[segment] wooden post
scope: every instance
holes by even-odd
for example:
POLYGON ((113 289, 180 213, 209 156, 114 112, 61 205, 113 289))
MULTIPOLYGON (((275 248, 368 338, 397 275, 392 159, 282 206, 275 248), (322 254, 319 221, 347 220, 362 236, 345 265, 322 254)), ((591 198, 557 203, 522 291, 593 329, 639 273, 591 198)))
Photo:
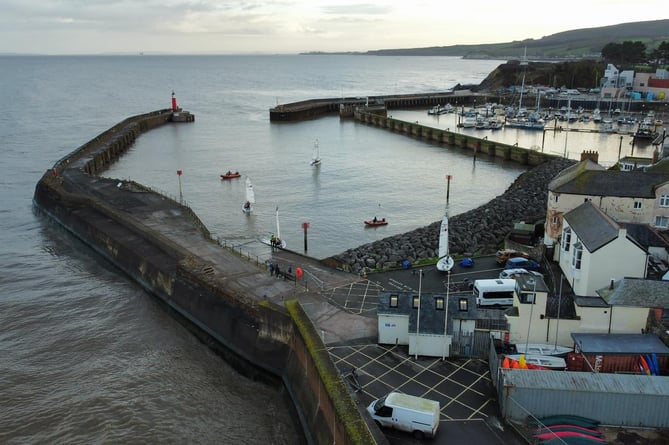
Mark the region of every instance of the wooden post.
POLYGON ((309 223, 307 222, 303 222, 302 224, 304 240, 304 251, 307 252, 308 250, 307 232, 309 227, 309 223))

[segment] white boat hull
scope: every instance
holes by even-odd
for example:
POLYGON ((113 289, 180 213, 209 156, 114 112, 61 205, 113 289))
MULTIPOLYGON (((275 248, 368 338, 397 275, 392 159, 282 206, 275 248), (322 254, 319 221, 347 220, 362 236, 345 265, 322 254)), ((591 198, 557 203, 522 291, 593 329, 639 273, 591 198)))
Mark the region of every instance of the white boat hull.
POLYGON ((454 265, 454 261, 452 257, 448 256, 445 257, 441 258, 440 258, 436 266, 437 270, 446 272, 451 270, 452 269, 454 265))
POLYGON ((516 350, 519 354, 525 354, 547 356, 563 356, 574 350, 568 347, 552 345, 548 344, 539 344, 533 343, 527 344, 523 343, 515 344, 516 350))

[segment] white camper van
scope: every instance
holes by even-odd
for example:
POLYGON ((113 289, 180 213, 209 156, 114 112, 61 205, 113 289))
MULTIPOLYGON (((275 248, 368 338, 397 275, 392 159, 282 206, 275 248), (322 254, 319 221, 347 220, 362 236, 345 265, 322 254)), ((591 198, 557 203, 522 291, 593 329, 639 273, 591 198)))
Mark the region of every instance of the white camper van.
POLYGON ((481 307, 490 306, 509 306, 513 305, 513 296, 516 283, 514 279, 483 279, 474 281, 473 292, 477 306, 481 307))
POLYGON ((386 427, 390 427, 412 433, 416 438, 431 437, 435 437, 439 424, 440 407, 439 402, 414 396, 396 392, 391 392, 384 397, 374 401, 368 406, 367 410, 375 421, 381 426, 386 427))

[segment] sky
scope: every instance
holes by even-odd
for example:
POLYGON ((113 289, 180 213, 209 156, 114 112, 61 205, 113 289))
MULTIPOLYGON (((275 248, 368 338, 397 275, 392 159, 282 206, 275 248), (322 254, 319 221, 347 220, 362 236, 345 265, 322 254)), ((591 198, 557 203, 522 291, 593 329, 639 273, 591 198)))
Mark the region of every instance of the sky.
POLYGON ((567 0, 551 3, 487 0, 466 1, 440 0, 374 0, 368 1, 324 0, 1 0, 0 5, 0 53, 59 54, 173 53, 178 54, 292 54, 311 51, 330 52, 444 46, 459 44, 501 43, 530 38, 536 39, 562 31, 668 18, 666 0, 637 0, 632 7, 627 0, 567 0))

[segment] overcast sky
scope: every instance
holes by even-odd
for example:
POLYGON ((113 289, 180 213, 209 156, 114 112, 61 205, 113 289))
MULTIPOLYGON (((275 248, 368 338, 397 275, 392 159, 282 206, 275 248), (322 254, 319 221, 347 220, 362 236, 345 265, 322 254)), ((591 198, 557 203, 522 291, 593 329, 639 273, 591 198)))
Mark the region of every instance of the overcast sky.
POLYGON ((465 44, 496 43, 535 38, 569 30, 667 18, 667 0, 641 0, 633 2, 618 0, 565 0, 556 2, 481 0, 387 0, 383 1, 297 0, 0 0, 0 53, 79 54, 124 53, 217 53, 221 54, 294 53, 309 51, 362 51, 393 48, 408 48, 465 44))

